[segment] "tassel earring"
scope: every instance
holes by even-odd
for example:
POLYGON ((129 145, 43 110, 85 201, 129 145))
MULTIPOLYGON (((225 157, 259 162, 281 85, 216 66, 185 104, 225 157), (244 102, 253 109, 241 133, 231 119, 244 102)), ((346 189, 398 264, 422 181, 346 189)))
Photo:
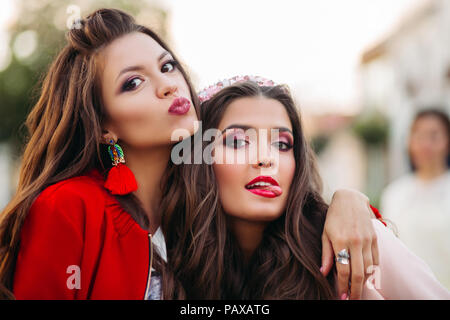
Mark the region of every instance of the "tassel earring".
POLYGON ((111 158, 113 166, 108 173, 108 175, 104 185, 105 188, 115 195, 125 195, 137 190, 137 183, 134 175, 130 169, 125 165, 125 161, 123 152, 120 146, 110 139, 110 144, 108 147, 108 152, 111 158))

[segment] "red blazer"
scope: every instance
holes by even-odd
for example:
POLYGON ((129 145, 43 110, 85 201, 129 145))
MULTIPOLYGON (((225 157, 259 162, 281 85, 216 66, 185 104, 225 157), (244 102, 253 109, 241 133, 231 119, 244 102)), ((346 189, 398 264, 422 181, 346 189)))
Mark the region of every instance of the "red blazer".
POLYGON ((142 229, 108 192, 103 187, 103 179, 99 172, 93 171, 87 175, 71 178, 48 187, 35 200, 21 230, 21 241, 14 274, 13 291, 17 299, 144 299, 146 292, 149 272, 150 240, 148 232, 142 229))

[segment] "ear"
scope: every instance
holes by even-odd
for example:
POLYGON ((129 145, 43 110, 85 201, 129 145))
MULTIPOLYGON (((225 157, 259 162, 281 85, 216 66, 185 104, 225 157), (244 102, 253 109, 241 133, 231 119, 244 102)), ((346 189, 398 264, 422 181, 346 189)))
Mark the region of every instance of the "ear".
POLYGON ((103 130, 102 128, 102 136, 103 140, 104 141, 100 142, 108 145, 112 144, 111 142, 112 140, 115 144, 118 140, 118 136, 113 132, 114 131, 108 130, 104 128, 103 130))

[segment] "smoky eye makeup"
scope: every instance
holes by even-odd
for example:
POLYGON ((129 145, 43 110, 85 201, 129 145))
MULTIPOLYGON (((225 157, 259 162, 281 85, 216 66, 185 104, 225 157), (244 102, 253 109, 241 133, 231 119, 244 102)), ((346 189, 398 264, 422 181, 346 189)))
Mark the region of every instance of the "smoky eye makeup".
POLYGON ((144 81, 141 77, 137 76, 133 76, 125 80, 125 81, 122 85, 120 91, 121 92, 133 91, 134 90, 144 81))
POLYGON ((227 147, 235 149, 239 149, 243 147, 247 144, 249 143, 248 138, 245 133, 242 129, 228 129, 223 137, 223 145, 227 147))
POLYGON ((171 72, 175 71, 178 67, 178 62, 171 58, 162 64, 161 71, 162 73, 171 72))
MULTIPOLYGON (((252 140, 251 135, 249 137, 246 133, 246 128, 234 127, 236 128, 228 128, 223 131, 223 145, 234 149, 238 149, 243 147, 248 144, 250 144, 250 140, 252 140)), ((271 143, 273 145, 277 147, 281 151, 290 151, 293 147, 293 138, 290 130, 286 129, 278 130, 278 134, 271 143)))
POLYGON ((277 146, 280 151, 288 151, 293 148, 293 139, 291 135, 286 131, 279 133, 278 139, 275 140, 272 144, 277 146))

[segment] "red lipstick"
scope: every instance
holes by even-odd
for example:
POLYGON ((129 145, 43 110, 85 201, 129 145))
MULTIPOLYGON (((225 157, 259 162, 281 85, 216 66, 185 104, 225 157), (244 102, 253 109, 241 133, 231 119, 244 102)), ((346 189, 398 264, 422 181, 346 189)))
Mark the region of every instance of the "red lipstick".
POLYGON ((278 197, 282 194, 282 190, 277 181, 269 176, 259 176, 245 185, 246 189, 254 194, 265 197, 270 198, 278 197))
POLYGON ((176 98, 175 98, 168 110, 169 113, 175 115, 183 115, 187 113, 189 111, 191 104, 189 100, 183 97, 178 97, 176 98))

